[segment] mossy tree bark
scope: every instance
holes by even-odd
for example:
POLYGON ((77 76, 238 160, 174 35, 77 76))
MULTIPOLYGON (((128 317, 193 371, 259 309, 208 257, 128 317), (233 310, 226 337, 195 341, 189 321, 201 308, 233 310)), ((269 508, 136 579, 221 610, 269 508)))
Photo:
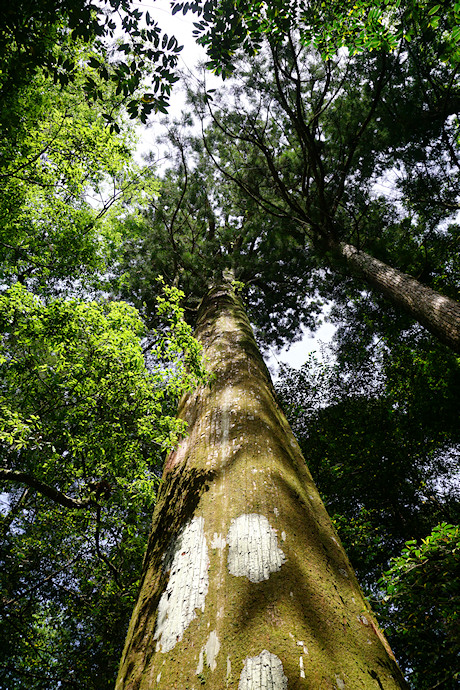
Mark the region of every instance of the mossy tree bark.
POLYGON ((210 386, 200 388, 181 402, 179 413, 189 424, 189 433, 166 463, 162 489, 154 516, 140 593, 131 621, 116 686, 117 690, 227 689, 252 690, 370 688, 387 690, 406 687, 390 650, 364 600, 351 567, 318 494, 294 436, 276 401, 270 377, 255 343, 243 306, 228 284, 211 290, 200 308, 197 331, 214 378, 210 386))
POLYGON ((352 245, 344 243, 331 244, 332 249, 342 257, 352 271, 382 293, 394 304, 403 309, 446 345, 456 352, 460 354, 460 303, 431 289, 410 276, 389 266, 352 245))

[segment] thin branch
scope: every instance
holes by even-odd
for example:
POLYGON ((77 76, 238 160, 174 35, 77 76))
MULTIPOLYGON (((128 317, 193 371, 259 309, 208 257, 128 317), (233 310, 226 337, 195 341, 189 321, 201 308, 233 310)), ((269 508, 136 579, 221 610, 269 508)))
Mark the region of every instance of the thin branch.
POLYGON ((25 484, 27 486, 36 490, 54 502, 67 508, 76 509, 86 509, 92 502, 91 497, 83 501, 75 499, 49 485, 26 472, 2 468, 0 470, 0 479, 17 483, 25 484))
POLYGON ((5 178, 12 177, 16 177, 18 172, 26 168, 38 160, 51 146, 58 136, 63 126, 68 114, 67 109, 63 115, 62 121, 57 130, 55 134, 42 150, 37 154, 14 170, 6 173, 0 174, 0 179, 5 178))
POLYGON ((122 588, 119 580, 120 572, 113 564, 108 558, 101 550, 100 545, 100 532, 101 522, 100 520, 101 508, 99 504, 97 504, 96 509, 96 523, 95 540, 96 552, 99 559, 107 565, 113 574, 116 585, 121 589, 122 588))
POLYGON ((50 574, 43 579, 28 588, 22 592, 14 598, 3 602, 3 606, 9 606, 17 602, 24 597, 37 589, 41 587, 47 582, 65 570, 72 565, 78 560, 79 556, 75 556, 74 558, 69 561, 63 566, 50 574))
POLYGON ((386 81, 386 59, 384 53, 382 57, 383 64, 376 83, 371 104, 367 114, 353 138, 349 146, 349 152, 341 173, 341 179, 337 189, 336 199, 333 206, 332 214, 335 214, 344 191, 346 179, 352 164, 356 149, 362 136, 370 123, 377 107, 386 81))

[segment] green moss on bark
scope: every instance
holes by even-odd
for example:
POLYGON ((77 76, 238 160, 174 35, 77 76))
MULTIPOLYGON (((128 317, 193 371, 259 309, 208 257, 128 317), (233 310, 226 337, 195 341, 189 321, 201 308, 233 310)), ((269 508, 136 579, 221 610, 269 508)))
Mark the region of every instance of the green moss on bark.
MULTIPOLYGON (((406 686, 361 593, 352 570, 283 413, 278 406, 267 369, 256 346, 243 306, 228 285, 213 289, 202 304, 196 334, 204 348, 213 381, 181 401, 180 416, 188 422, 190 432, 166 463, 163 488, 155 513, 140 595, 130 626, 116 690, 191 688, 238 688, 245 661, 266 651, 280 660, 290 688, 383 688, 390 690, 406 686), (164 570, 163 555, 192 518, 203 518, 209 558, 207 573, 209 580, 204 611, 198 610, 174 648, 166 654, 156 650, 155 634, 158 604, 170 577, 164 570), (228 566, 228 532, 233 520, 243 515, 261 515, 276 532, 277 541, 286 561, 260 582, 252 582, 245 576, 231 575, 228 566), (215 668, 209 668, 206 650, 210 651, 215 668), (221 646, 214 658, 216 636, 221 646)), ((254 563, 263 562, 263 535, 243 535, 240 548, 252 550, 254 563)))

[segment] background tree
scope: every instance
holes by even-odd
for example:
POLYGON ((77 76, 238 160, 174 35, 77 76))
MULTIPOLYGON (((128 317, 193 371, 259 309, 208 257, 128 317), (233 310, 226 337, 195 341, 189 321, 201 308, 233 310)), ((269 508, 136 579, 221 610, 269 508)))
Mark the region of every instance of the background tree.
MULTIPOLYGON (((128 128, 121 134, 111 133, 104 123, 100 108, 88 103, 82 90, 85 68, 66 89, 55 85, 49 77, 38 74, 17 103, 22 114, 19 121, 24 127, 15 127, 14 133, 3 141, 0 185, 2 190, 0 247, 2 259, 2 278, 8 282, 17 280, 51 294, 69 286, 69 280, 88 279, 103 267, 102 219, 112 205, 134 194, 141 184, 153 191, 155 187, 148 170, 143 172, 131 161, 135 138, 128 128)), ((105 88, 105 96, 108 102, 113 94, 105 88)), ((82 60, 87 50, 79 50, 82 60)), ((117 105, 113 102, 114 114, 117 105)))
MULTIPOLYGON (((458 233, 453 214, 457 206, 450 190, 449 176, 457 176, 455 120, 449 116, 458 109, 455 69, 443 65, 436 54, 424 58, 420 44, 414 54, 336 59, 325 62, 289 34, 282 45, 269 45, 257 65, 240 65, 241 79, 220 99, 203 95, 199 108, 202 119, 208 117, 212 123, 205 133, 208 150, 221 175, 229 177, 268 212, 295 221, 307 247, 326 267, 356 273, 399 307, 403 308, 457 352, 459 347, 460 320, 457 303, 449 298, 458 289, 437 279, 436 288, 448 294, 438 295, 420 281, 408 278, 402 259, 402 245, 416 253, 427 269, 425 283, 430 281, 435 253, 454 243, 458 233), (402 128, 395 128, 399 113, 424 101, 430 115, 413 129, 402 116, 402 128), (376 193, 376 185, 389 176, 395 177, 397 169, 401 180, 395 186, 399 199, 389 199, 376 193), (411 189, 429 185, 435 203, 413 206, 411 189), (436 65, 446 70, 442 89, 433 75, 436 65), (416 85, 403 98, 395 99, 406 80, 416 85), (389 264, 370 254, 391 256, 389 264), (435 104, 442 92, 442 116, 435 104), (447 234, 440 221, 451 222, 447 234), (277 190, 277 198, 273 198, 273 185, 277 190)), ((444 262, 440 261, 437 273, 443 275, 444 262)))
MULTIPOLYGON (((123 99, 131 116, 140 118, 145 122, 146 116, 154 110, 165 111, 172 85, 178 78, 173 74, 181 48, 176 39, 163 33, 149 12, 143 12, 130 0, 105 0, 101 3, 95 3, 90 0, 45 0, 39 4, 26 0, 21 0, 13 5, 5 6, 1 11, 0 50, 1 58, 0 96, 6 107, 2 111, 1 123, 14 125, 14 112, 17 97, 36 74, 49 75, 63 87, 72 82, 79 73, 79 60, 72 49, 75 43, 90 45, 93 53, 88 58, 88 64, 94 71, 86 71, 83 88, 92 101, 103 100, 99 82, 109 83, 123 99), (147 74, 150 78, 146 84, 147 74)), ((106 120, 117 130, 119 126, 109 109, 105 113, 106 120)))
POLYGON ((412 540, 408 541, 400 556, 393 559, 391 568, 386 572, 382 581, 387 593, 382 612, 392 637, 401 649, 400 657, 408 667, 412 664, 411 679, 415 687, 457 687, 459 677, 459 659, 460 653, 458 641, 459 611, 458 589, 459 577, 459 527, 441 522, 419 544, 412 540), (395 605, 400 616, 395 618, 391 611, 395 605))

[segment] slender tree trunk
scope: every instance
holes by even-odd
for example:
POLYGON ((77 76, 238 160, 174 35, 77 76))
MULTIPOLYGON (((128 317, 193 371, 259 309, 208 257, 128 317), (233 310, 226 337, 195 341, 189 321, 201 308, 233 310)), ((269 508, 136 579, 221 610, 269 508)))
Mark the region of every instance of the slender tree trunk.
POLYGON ((401 307, 426 328, 442 342, 456 352, 460 354, 460 303, 448 297, 442 295, 421 283, 412 277, 397 270, 374 258, 350 244, 341 243, 332 245, 333 250, 341 255, 352 270, 381 292, 395 304, 401 307))
POLYGON ((269 375, 258 350, 242 305, 229 286, 212 289, 200 308, 197 332, 214 378, 210 386, 199 389, 182 401, 179 413, 189 424, 189 434, 168 459, 145 560, 142 586, 130 625, 116 690, 189 690, 207 687, 213 690, 358 689, 387 690, 406 687, 392 654, 364 600, 351 567, 318 494, 290 427, 276 402, 269 375))

